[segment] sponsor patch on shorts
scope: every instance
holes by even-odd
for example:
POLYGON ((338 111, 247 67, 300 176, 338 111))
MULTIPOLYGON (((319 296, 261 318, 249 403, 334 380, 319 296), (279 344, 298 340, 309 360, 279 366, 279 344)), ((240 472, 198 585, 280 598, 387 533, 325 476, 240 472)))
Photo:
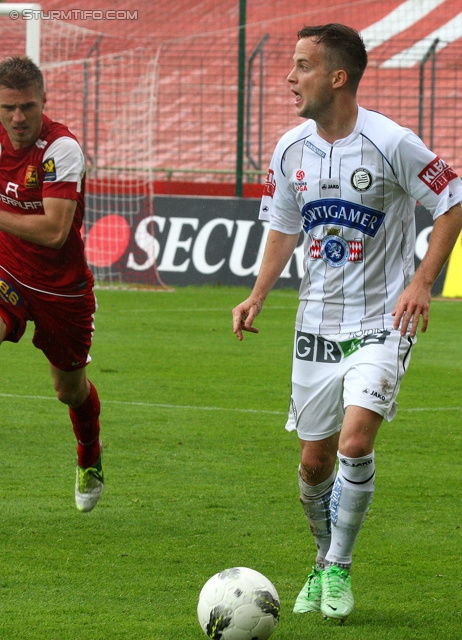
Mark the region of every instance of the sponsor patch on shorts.
POLYGON ((19 306, 22 304, 23 300, 22 296, 19 293, 11 284, 1 279, 0 280, 0 299, 14 306, 19 306))
POLYGON ((295 354, 297 359, 311 361, 326 363, 337 363, 354 353, 359 349, 372 344, 377 345, 385 343, 387 337, 390 336, 390 331, 385 330, 380 332, 370 334, 360 338, 355 338, 345 341, 339 342, 322 337, 298 331, 296 335, 296 349, 295 354))

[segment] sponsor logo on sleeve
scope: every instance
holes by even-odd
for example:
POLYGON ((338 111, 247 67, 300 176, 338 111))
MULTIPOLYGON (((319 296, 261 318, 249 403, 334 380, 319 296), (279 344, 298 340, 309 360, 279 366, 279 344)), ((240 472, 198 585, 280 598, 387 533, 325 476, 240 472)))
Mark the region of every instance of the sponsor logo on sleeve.
POLYGON ((56 180, 56 167, 55 163, 54 158, 49 158, 43 161, 43 168, 45 173, 44 180, 45 182, 54 181, 56 180))
POLYGON ((276 187, 276 181, 274 176, 274 172, 270 169, 269 168, 267 175, 264 188, 263 195, 273 197, 276 187))
POLYGON ((425 167, 417 176, 433 191, 438 195, 442 192, 451 180, 457 178, 457 175, 450 166, 445 163, 438 155, 434 160, 425 167))

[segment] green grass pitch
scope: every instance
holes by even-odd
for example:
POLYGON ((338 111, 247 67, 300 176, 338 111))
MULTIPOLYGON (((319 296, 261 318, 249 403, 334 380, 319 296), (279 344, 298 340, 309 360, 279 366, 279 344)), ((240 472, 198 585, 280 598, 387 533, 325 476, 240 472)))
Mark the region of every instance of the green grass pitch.
POLYGON ((399 397, 398 417, 382 427, 376 445, 377 491, 354 554, 353 585, 357 607, 344 627, 322 621, 321 616, 294 616, 291 608, 313 562, 314 549, 298 499, 297 479, 298 447, 295 435, 284 431, 290 388, 291 350, 297 297, 295 291, 272 291, 258 320, 259 335, 246 334, 243 344, 232 335, 231 309, 249 293, 245 289, 188 287, 174 292, 97 291, 99 306, 89 375, 101 396, 106 488, 99 506, 88 514, 78 513, 74 506, 75 443, 66 409, 55 400, 45 357, 31 345, 31 327, 19 345, 3 344, 0 350, 2 385, 0 391, 1 480, 0 485, 0 640, 200 640, 205 637, 196 619, 197 597, 204 582, 219 570, 239 564, 258 569, 274 582, 281 598, 281 618, 274 640, 355 639, 369 640, 458 639, 462 636, 461 384, 462 370, 461 301, 432 301, 429 330, 419 340, 399 397))

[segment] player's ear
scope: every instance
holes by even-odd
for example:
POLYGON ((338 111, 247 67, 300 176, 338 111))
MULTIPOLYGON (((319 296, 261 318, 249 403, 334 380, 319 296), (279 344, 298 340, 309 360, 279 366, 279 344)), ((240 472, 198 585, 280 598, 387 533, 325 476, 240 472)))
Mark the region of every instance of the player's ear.
POLYGON ((43 99, 43 105, 45 105, 47 101, 47 97, 46 92, 44 92, 43 99))
POLYGON ((348 76, 346 71, 342 69, 338 69, 333 73, 332 80, 332 86, 337 89, 341 87, 346 85, 348 78, 348 76))

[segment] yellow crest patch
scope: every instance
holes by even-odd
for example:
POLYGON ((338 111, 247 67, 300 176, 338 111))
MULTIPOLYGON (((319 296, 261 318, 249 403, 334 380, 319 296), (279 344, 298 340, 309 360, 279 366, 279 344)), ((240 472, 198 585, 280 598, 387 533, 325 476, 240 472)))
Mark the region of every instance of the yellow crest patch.
POLYGON ((56 172, 56 166, 54 158, 48 158, 44 160, 43 165, 44 173, 45 171, 44 180, 46 182, 55 181, 57 177, 56 172))
POLYGON ((55 169, 54 158, 53 160, 52 158, 47 160, 43 163, 44 169, 45 171, 49 173, 53 172, 55 169))
POLYGON ((38 187, 38 171, 36 166, 29 165, 26 170, 24 185, 27 188, 34 188, 38 187))

